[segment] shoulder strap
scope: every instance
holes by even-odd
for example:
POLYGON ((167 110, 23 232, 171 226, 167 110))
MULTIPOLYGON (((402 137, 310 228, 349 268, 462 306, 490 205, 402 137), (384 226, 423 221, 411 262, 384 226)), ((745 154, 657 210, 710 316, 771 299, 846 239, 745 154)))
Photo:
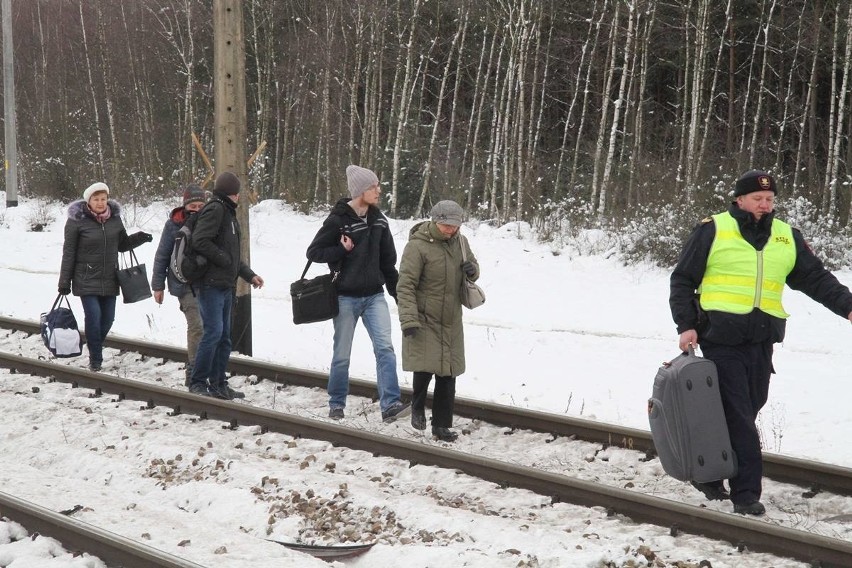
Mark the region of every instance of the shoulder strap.
POLYGON ((467 261, 466 259, 466 255, 467 241, 466 237, 460 233, 459 234, 461 248, 462 258, 463 263, 467 261))

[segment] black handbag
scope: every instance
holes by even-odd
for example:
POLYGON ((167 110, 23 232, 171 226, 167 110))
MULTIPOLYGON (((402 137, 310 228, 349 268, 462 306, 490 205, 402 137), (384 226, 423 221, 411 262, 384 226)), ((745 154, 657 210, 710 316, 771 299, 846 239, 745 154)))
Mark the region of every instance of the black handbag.
POLYGON ((59 358, 74 357, 82 355, 82 341, 77 322, 66 295, 59 294, 49 311, 41 314, 40 319, 41 334, 44 344, 53 355, 59 358), (61 306, 63 298, 66 307, 61 306))
POLYGON ((335 283, 339 273, 335 272, 319 276, 309 280, 304 278, 312 262, 308 260, 300 279, 290 285, 290 290, 294 324, 314 323, 331 319, 338 315, 339 310, 338 297, 335 283))
MULTIPOLYGON (((130 250, 130 264, 118 270, 117 274, 123 300, 125 304, 137 302, 152 297, 152 293, 148 279, 145 265, 139 263, 134 252, 130 250)), ((122 264, 125 256, 122 254, 122 264)))

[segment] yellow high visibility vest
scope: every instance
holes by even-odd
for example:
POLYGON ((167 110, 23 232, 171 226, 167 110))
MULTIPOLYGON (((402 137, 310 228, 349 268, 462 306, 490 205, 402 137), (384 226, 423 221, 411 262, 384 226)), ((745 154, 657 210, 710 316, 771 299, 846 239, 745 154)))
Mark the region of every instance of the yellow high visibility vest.
POLYGON ((738 314, 748 314, 755 308, 778 318, 786 318, 790 315, 783 309, 782 296, 786 279, 796 263, 796 250, 791 227, 782 221, 773 220, 770 237, 762 251, 758 251, 742 237, 737 221, 726 212, 712 216, 716 229, 716 235, 709 254, 705 273, 699 289, 701 307, 706 311, 712 310, 738 314))

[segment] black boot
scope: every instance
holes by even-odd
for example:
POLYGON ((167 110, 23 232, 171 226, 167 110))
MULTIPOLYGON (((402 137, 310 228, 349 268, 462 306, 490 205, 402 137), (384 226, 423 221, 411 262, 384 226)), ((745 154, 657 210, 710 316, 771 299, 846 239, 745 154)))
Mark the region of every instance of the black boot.
POLYGON ((412 410, 411 419, 411 423, 412 427, 418 430, 425 430, 426 426, 426 418, 424 410, 420 409, 421 410, 412 410))
POLYGON ((454 442, 458 437, 458 433, 445 427, 432 427, 432 434, 439 440, 447 442, 454 442))

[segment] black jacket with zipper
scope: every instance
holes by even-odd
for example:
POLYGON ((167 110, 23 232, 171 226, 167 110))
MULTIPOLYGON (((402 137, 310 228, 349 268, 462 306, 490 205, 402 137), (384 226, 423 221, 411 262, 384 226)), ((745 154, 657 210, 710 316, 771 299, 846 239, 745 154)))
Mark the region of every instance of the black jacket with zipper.
POLYGON ((208 267, 198 284, 219 288, 235 288, 237 278, 241 277, 248 283, 256 275, 241 258, 240 247, 241 231, 236 216, 236 204, 227 197, 215 194, 198 214, 192 236, 192 248, 208 260, 208 267))
POLYGON ((364 297, 373 295, 382 291, 382 286, 386 286, 388 293, 396 299, 396 287, 399 276, 396 266, 397 254, 387 219, 376 206, 369 206, 365 220, 360 218, 348 203, 350 199, 342 198, 337 202, 307 249, 307 258, 316 263, 327 263, 330 270, 340 272, 336 282, 338 294, 355 297, 364 297), (351 251, 346 251, 340 240, 345 233, 352 239, 354 246, 351 251))
POLYGON ((107 203, 111 210, 110 218, 103 224, 98 221, 83 199, 72 202, 69 206, 64 233, 63 251, 58 288, 71 288, 73 294, 77 296, 91 295, 106 296, 117 296, 119 292, 117 272, 119 267, 118 253, 129 251, 147 241, 147 234, 140 232, 128 236, 120 216, 121 209, 118 203, 109 199, 107 203))

